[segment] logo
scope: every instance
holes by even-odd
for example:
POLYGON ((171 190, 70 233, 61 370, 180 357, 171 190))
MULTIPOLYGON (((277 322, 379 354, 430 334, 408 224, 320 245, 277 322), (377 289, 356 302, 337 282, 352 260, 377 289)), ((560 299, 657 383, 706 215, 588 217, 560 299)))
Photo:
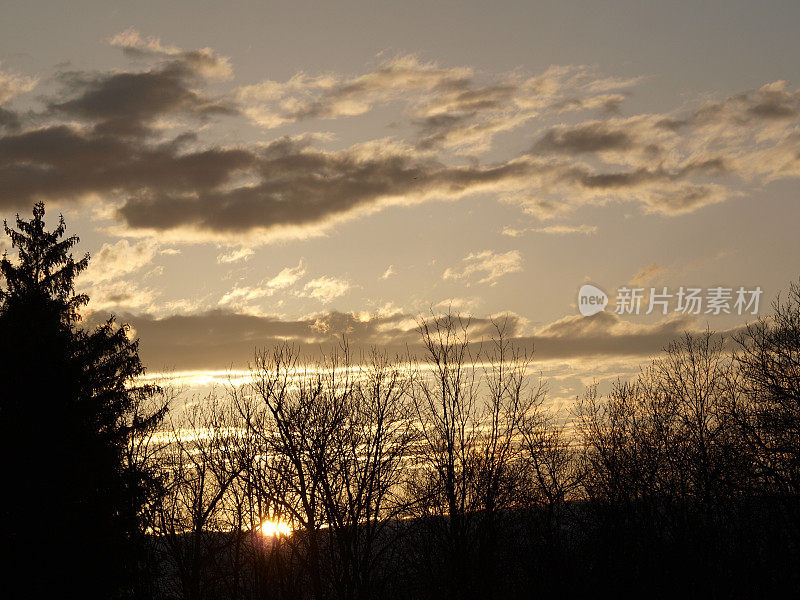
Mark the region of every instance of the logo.
MULTIPOLYGON (((657 314, 666 315, 670 313, 721 315, 758 315, 759 303, 763 291, 760 286, 750 289, 743 287, 711 287, 707 289, 681 286, 673 293, 665 286, 660 289, 653 287, 647 289, 643 287, 630 287, 624 286, 616 289, 615 306, 614 312, 619 315, 643 315, 657 314)), ((578 293, 578 308, 581 315, 591 316, 605 310, 609 303, 609 298, 603 290, 591 284, 583 284, 578 293)))
POLYGON ((590 316, 598 313, 604 310, 608 304, 608 296, 604 291, 591 284, 585 284, 580 289, 578 293, 578 308, 581 315, 586 316, 590 316))

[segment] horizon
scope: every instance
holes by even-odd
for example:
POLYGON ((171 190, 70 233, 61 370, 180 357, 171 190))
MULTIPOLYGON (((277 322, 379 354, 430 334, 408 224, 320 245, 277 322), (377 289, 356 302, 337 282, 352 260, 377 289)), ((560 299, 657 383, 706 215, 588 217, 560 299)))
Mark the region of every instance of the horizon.
POLYGON ((479 338, 491 317, 507 316, 514 335, 551 377, 556 401, 574 397, 594 378, 604 385, 634 372, 682 332, 712 329, 728 336, 765 313, 772 301, 798 277, 797 196, 800 101, 797 39, 783 34, 800 13, 792 2, 772 12, 732 3, 665 7, 582 4, 566 7, 509 3, 506 11, 460 3, 462 29, 437 37, 454 10, 446 3, 426 8, 422 31, 413 2, 406 12, 355 5, 319 8, 298 3, 197 12, 179 3, 156 19, 122 6, 82 23, 82 13, 50 2, 13 5, 0 30, 0 170, 4 178, 0 208, 6 217, 28 214, 33 201, 46 200, 49 220, 61 211, 93 259, 77 285, 92 298, 85 314, 89 326, 114 313, 140 337, 142 358, 150 372, 208 373, 244 368, 254 350, 288 340, 312 349, 331 346, 343 334, 359 347, 377 346, 396 353, 412 342, 418 316, 448 310, 474 317, 479 338), (646 310, 651 293, 717 288, 761 290, 758 315, 727 313, 646 310), (578 313, 577 290, 590 283, 609 297, 605 311, 588 317, 578 313), (641 314, 614 311, 624 287, 643 290, 641 314), (636 32, 658 21, 653 40, 636 32), (301 22, 304 35, 288 35, 301 22))

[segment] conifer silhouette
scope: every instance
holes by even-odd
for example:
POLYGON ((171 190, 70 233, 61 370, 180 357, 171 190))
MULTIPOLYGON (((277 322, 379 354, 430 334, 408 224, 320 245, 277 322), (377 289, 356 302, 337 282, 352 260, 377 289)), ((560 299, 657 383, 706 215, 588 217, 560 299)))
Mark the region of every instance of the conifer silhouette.
POLYGON ((67 235, 63 216, 51 232, 45 228, 43 203, 37 203, 30 221, 17 216, 15 229, 3 224, 19 257, 13 262, 5 253, 0 263, 0 441, 2 480, 8 483, 2 498, 2 518, 9 571, 36 596, 77 593, 86 598, 109 598, 131 594, 141 546, 139 516, 156 484, 154 477, 124 459, 130 439, 157 425, 164 416, 166 406, 142 417, 133 411, 158 392, 157 387, 137 384, 135 379, 145 371, 138 356, 138 341, 130 341, 127 326, 119 326, 112 317, 91 332, 78 327, 80 307, 88 303, 88 296, 75 293, 74 279, 88 266, 89 254, 76 261, 70 253, 79 238, 67 235))

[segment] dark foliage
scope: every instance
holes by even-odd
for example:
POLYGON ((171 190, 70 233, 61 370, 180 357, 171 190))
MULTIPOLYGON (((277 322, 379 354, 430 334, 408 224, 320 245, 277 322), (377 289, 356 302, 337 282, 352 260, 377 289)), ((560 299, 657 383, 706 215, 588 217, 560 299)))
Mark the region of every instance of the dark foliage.
POLYGON ((134 593, 142 536, 139 516, 155 483, 153 477, 125 459, 132 438, 156 426, 163 417, 165 407, 146 416, 135 414, 143 399, 157 393, 153 387, 135 385, 134 379, 143 372, 136 343, 129 340, 126 329, 111 319, 92 332, 78 328, 78 309, 88 298, 74 293, 74 278, 87 267, 89 256, 76 261, 69 252, 79 238, 66 236, 63 217, 52 232, 45 229, 43 204, 36 204, 31 221, 17 217, 16 229, 4 226, 19 257, 14 263, 5 255, 0 263, 3 285, 0 312, 0 448, 4 489, 2 501, 3 544, 9 575, 34 597, 46 594, 56 596, 77 594, 85 598, 110 598, 134 593))

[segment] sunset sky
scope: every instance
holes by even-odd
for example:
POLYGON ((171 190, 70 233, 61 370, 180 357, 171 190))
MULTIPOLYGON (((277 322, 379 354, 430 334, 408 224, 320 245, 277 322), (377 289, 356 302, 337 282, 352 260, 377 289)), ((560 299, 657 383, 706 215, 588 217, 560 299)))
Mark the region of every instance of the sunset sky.
POLYGON ((0 31, 0 206, 8 220, 44 199, 51 221, 61 211, 93 260, 78 286, 92 296, 86 317, 91 324, 112 311, 136 330, 149 371, 217 372, 244 367, 253 350, 286 338, 316 349, 345 333, 356 346, 380 345, 398 352, 414 341, 415 316, 448 309, 472 315, 480 338, 491 316, 507 315, 521 344, 532 345, 554 399, 568 399, 589 382, 627 375, 684 329, 736 330, 753 315, 615 315, 614 294, 619 287, 762 288, 761 314, 778 292, 800 276, 800 60, 800 4, 793 2, 408 2, 388 4, 372 2, 242 2, 213 6, 197 3, 8 2, 4 5, 0 31), (590 318, 577 313, 577 290, 588 281, 611 295, 610 308, 590 318))

